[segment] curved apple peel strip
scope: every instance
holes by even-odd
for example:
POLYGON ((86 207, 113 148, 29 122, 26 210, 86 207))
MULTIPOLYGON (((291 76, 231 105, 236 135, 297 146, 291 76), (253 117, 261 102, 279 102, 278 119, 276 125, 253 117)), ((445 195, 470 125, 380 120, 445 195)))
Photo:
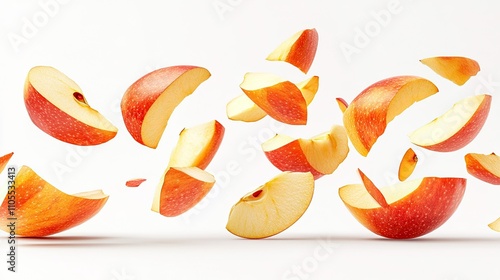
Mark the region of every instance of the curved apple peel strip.
POLYGON ((12 152, 10 153, 5 155, 1 157, 0 158, 0 173, 2 172, 7 165, 9 161, 12 157, 14 153, 12 152))
POLYGON ((348 104, 344 99, 339 97, 340 98, 336 98, 337 103, 342 113, 344 113, 348 106, 348 104))
POLYGON ((409 148, 404 154, 399 166, 398 175, 398 179, 401 181, 405 181, 413 172, 415 168, 418 161, 418 158, 416 154, 412 148, 409 148))
POLYGON ((386 200, 383 194, 368 177, 359 169, 358 170, 363 183, 367 191, 371 196, 380 206, 384 207, 388 207, 389 205, 386 200))
POLYGON ((146 181, 146 179, 142 178, 138 178, 136 179, 132 179, 127 181, 125 184, 127 187, 139 187, 142 183, 146 181))

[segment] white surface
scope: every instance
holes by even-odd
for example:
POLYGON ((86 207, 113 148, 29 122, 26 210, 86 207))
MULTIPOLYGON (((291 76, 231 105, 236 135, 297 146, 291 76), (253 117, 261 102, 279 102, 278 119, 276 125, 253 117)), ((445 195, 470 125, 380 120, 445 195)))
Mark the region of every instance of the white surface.
MULTIPOLYGON (((500 189, 470 177, 465 170, 463 155, 468 152, 488 153, 499 152, 498 139, 500 76, 498 1, 398 1, 360 1, 356 4, 337 1, 253 1, 237 0, 175 1, 65 1, 17 48, 8 41, 14 33, 21 36, 27 21, 43 20, 45 11, 40 4, 48 1, 9 1, 0 3, 0 115, 0 153, 16 152, 11 163, 30 166, 41 176, 65 192, 72 193, 101 188, 111 196, 108 203, 98 215, 83 225, 47 239, 20 239, 18 273, 8 273, 4 257, 0 257, 0 279, 217 279, 438 279, 443 280, 498 279, 499 235, 485 226, 500 216, 500 189), (303 218, 287 231, 271 239, 256 241, 238 239, 224 229, 230 207, 241 197, 278 173, 258 149, 259 143, 278 132, 297 137, 310 137, 343 122, 334 97, 343 97, 349 102, 364 88, 380 79, 403 74, 419 75, 434 81, 441 93, 415 105, 394 120, 365 159, 352 148, 349 157, 334 174, 318 180, 313 202, 303 218), (419 149, 420 161, 414 176, 466 176, 469 181, 465 197, 455 215, 438 230, 420 239, 409 241, 393 241, 379 238, 358 224, 342 204, 337 194, 338 188, 346 184, 360 182, 355 168, 359 167, 380 186, 394 181, 399 160, 410 144, 406 135, 444 112, 460 99, 473 94, 487 92, 493 95, 492 111, 481 133, 472 144, 453 154, 430 153, 419 149), (320 89, 309 109, 308 126, 296 127, 279 124, 268 117, 259 122, 249 124, 229 121, 225 115, 225 103, 242 92, 238 87, 245 72, 262 71, 275 73, 293 81, 302 81, 306 76, 287 64, 265 61, 265 57, 285 39, 299 30, 313 27, 318 30, 320 42, 316 59, 309 73, 320 77, 320 89), (118 136, 108 143, 90 148, 78 148, 51 138, 33 125, 23 105, 22 88, 28 70, 35 65, 52 65, 75 80, 83 90, 89 103, 119 128, 118 136), (226 127, 226 136, 219 152, 207 170, 216 176, 218 184, 204 202, 181 217, 169 219, 150 211, 155 186, 166 165, 180 130, 216 118, 226 127), (178 64, 204 65, 213 75, 176 109, 157 150, 151 150, 136 143, 126 131, 119 108, 120 98, 130 84, 153 69, 178 64), (435 55, 461 55, 476 59, 483 69, 462 88, 440 77, 417 60, 435 55), (369 27, 375 33, 364 46, 354 43, 355 30, 369 27), (395 12, 384 26, 376 23, 373 14, 389 7, 395 12), (124 181, 137 177, 149 179, 137 189, 125 188, 124 181), (358 48, 359 52, 346 57, 340 47, 344 42, 358 48), (231 9, 220 15, 213 4, 225 3, 231 9), (57 175, 54 165, 67 165, 71 171, 57 175), (306 274, 294 273, 299 265, 306 274)), ((8 242, 4 238, 0 240, 0 252, 4 255, 8 242)))

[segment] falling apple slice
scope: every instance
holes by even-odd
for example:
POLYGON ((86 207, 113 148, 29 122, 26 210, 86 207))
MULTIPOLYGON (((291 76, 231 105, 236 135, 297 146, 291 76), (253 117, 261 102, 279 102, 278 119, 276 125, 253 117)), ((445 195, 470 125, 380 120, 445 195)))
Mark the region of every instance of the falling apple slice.
POLYGON ((348 103, 342 98, 336 98, 337 103, 339 107, 339 108, 343 114, 345 112, 348 106, 348 103))
POLYGON ((186 96, 192 94, 199 85, 210 77, 210 72, 205 68, 194 66, 173 66, 162 68, 149 73, 142 77, 131 85, 126 91, 121 102, 121 108, 124 121, 127 128, 132 137, 139 143, 151 148, 156 148, 165 129, 169 119, 174 110, 186 96))
POLYGON ((464 57, 452 56, 442 56, 440 57, 432 57, 420 60, 424 65, 426 65, 438 74, 443 77, 451 81, 460 86, 464 84, 469 80, 471 76, 475 76, 480 70, 480 66, 476 61, 469 58, 464 57))
POLYGON ((138 178, 136 179, 132 179, 127 181, 125 185, 128 187, 139 187, 142 183, 146 181, 146 179, 142 178, 138 178))
POLYGON ((10 153, 5 155, 1 157, 0 158, 0 173, 4 170, 7 165, 9 161, 12 157, 14 153, 12 152, 10 153))
POLYGON ((383 194, 368 177, 359 169, 358 168, 358 172, 362 180, 363 184, 366 189, 366 190, 375 201, 382 207, 387 207, 389 206, 383 194))
POLYGON ((482 128, 488 116, 492 99, 490 95, 483 94, 465 98, 455 104, 449 111, 425 125, 416 130, 409 135, 410 141, 414 144, 430 150, 441 152, 450 152, 455 151, 464 147, 472 141, 478 134, 482 128))
POLYGON ((262 146, 266 156, 272 164, 282 171, 307 172, 311 172, 316 180, 326 174, 332 174, 345 159, 349 151, 347 134, 344 127, 336 125, 329 131, 321 134, 310 139, 294 139, 288 136, 279 134, 263 143, 262 146))
POLYGON ((240 87, 250 99, 271 117, 281 122, 294 125, 305 125, 307 122, 307 104, 302 93, 296 85, 277 76, 267 73, 247 73, 240 87))
POLYGON ((491 229, 495 231, 500 232, 500 218, 498 218, 498 219, 488 225, 491 229))
POLYGON ((158 186, 153 202, 152 210, 166 217, 172 217, 180 215, 192 208, 206 196, 216 182, 213 176, 207 172, 197 167, 172 167, 167 169, 158 186))
POLYGON ((302 71, 303 73, 307 74, 314 60, 318 45, 318 34, 316 29, 307 29, 298 32, 286 40, 271 53, 266 59, 270 61, 283 61, 289 63, 302 71))
POLYGON ((405 153, 400 163, 398 173, 398 177, 400 181, 405 181, 413 172, 415 168, 418 161, 418 158, 416 154, 412 148, 409 148, 405 153))
POLYGON ((398 76, 383 80, 371 85, 360 93, 349 105, 343 115, 343 119, 349 138, 356 149, 362 156, 367 156, 372 147, 380 136, 384 133, 387 125, 391 121, 414 103, 424 99, 438 92, 437 87, 431 82, 425 79, 414 76, 398 76))
POLYGON ((426 178, 398 183, 392 186, 379 189, 389 205, 383 208, 373 197, 362 184, 347 185, 339 189, 339 196, 353 216, 364 226, 375 234, 389 238, 400 239, 415 238, 429 233, 439 227, 449 219, 458 207, 464 195, 467 180, 463 178, 450 178, 424 177, 426 178))
POLYGON ((219 148, 223 138, 225 129, 218 121, 214 120, 194 127, 182 129, 177 144, 171 155, 170 159, 169 166, 174 167, 190 167, 194 166, 205 169, 211 161, 219 148))
POLYGON ((243 197, 231 209, 226 227, 227 230, 233 234, 240 237, 253 239, 266 238, 277 234, 285 230, 294 224, 306 211, 312 199, 314 188, 314 179, 312 173, 284 172, 243 197))
MULTIPOLYGON (((257 121, 267 116, 267 113, 258 106, 246 95, 242 94, 229 102, 226 107, 226 110, 228 118, 236 121, 253 122, 257 121)), ((314 98, 319 86, 319 76, 314 76, 302 82, 297 84, 297 86, 301 92, 308 106, 314 98)))
POLYGON ((494 153, 489 154, 489 155, 473 153, 468 153, 465 157, 467 172, 473 176, 485 182, 495 185, 500 185, 500 157, 494 153))
POLYGON ((24 100, 27 111, 34 124, 47 134, 55 138, 68 143, 85 146, 101 144, 114 138, 117 133, 117 128, 114 126, 97 111, 91 108, 87 102, 80 88, 75 82, 59 71, 52 67, 46 66, 38 66, 31 69, 28 73, 24 88, 24 100))
POLYGON ((91 218, 98 213, 105 204, 108 198, 101 190, 80 193, 73 195, 69 195, 62 192, 37 175, 33 170, 26 166, 22 166, 15 179, 15 207, 9 209, 9 199, 12 194, 7 195, 0 207, 0 228, 7 232, 11 232, 7 226, 11 221, 8 217, 16 217, 16 225, 15 234, 20 236, 33 237, 40 237, 55 234, 70 229, 83 223, 91 218))

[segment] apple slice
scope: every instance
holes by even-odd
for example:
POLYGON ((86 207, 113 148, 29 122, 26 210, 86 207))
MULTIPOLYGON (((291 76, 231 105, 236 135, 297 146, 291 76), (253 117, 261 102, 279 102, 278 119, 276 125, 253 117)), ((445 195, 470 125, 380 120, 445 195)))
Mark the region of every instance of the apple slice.
POLYGON ((442 56, 438 57, 432 57, 420 60, 423 64, 427 66, 441 76, 447 79, 460 86, 464 84, 469 80, 471 76, 475 76, 480 70, 480 66, 476 61, 469 58, 464 57, 452 56, 442 56))
POLYGON ((194 166, 205 169, 211 161, 219 148, 223 138, 225 129, 218 121, 214 120, 194 127, 183 129, 180 134, 178 142, 171 155, 170 159, 169 166, 174 167, 190 167, 194 166))
POLYGON ((397 76, 374 83, 360 93, 349 105, 343 115, 344 126, 353 145, 361 155, 367 156, 372 147, 380 136, 384 133, 388 123, 414 103, 424 99, 438 92, 437 87, 431 82, 423 78, 412 76, 397 76))
POLYGON ((304 73, 307 74, 314 60, 316 54, 318 43, 318 34, 316 29, 307 29, 298 32, 286 40, 271 53, 269 55, 266 59, 270 61, 283 61, 291 64, 299 69, 304 73))
POLYGON ((500 185, 500 157, 494 153, 489 154, 489 155, 473 153, 468 153, 465 157, 467 172, 473 176, 485 182, 495 185, 500 185))
POLYGON ((343 114, 345 112, 348 106, 348 103, 342 98, 336 98, 337 103, 339 107, 339 108, 343 114))
POLYGON ((0 173, 4 170, 7 165, 9 161, 12 157, 14 153, 12 152, 10 153, 5 155, 1 157, 0 158, 0 173))
POLYGON ((314 179, 312 173, 284 172, 266 183, 262 186, 244 196, 231 209, 226 227, 227 230, 233 234, 240 237, 253 239, 266 238, 277 234, 285 230, 294 224, 306 211, 312 199, 314 188, 314 179))
POLYGON ((146 181, 146 179, 142 178, 138 178, 136 179, 132 179, 127 181, 125 184, 127 187, 139 187, 142 183, 146 181))
POLYGON ((482 128, 488 116, 492 99, 490 95, 483 94, 465 98, 455 104, 449 111, 425 125, 416 130, 409 135, 410 141, 416 145, 431 150, 441 152, 448 152, 455 151, 464 147, 472 141, 478 134, 482 128))
POLYGON ((262 146, 266 156, 272 164, 282 171, 307 172, 311 172, 316 180, 326 174, 332 174, 345 159, 349 151, 347 134, 344 127, 336 125, 328 132, 326 132, 309 139, 294 139, 288 136, 279 134, 263 143, 262 146))
POLYGON ((156 148, 165 129, 169 119, 174 110, 186 96, 192 94, 199 85, 210 77, 210 72, 205 68, 194 66, 173 66, 162 68, 149 73, 142 77, 131 85, 126 91, 121 102, 121 108, 124 121, 127 128, 132 137, 139 143, 151 148, 156 148))
POLYGON ((497 219, 493 222, 488 225, 491 229, 495 231, 500 232, 500 218, 497 219))
POLYGON ((38 66, 31 69, 28 73, 24 88, 24 100, 27 111, 34 124, 47 134, 55 138, 68 143, 85 146, 88 145, 97 145, 106 142, 115 137, 118 129, 114 126, 97 111, 91 108, 88 104, 80 88, 75 82, 59 71, 52 67, 46 66, 38 66))
POLYGON ((166 217, 173 217, 184 213, 193 207, 207 195, 215 183, 215 180, 213 176, 207 172, 197 167, 170 167, 165 173, 157 188, 153 202, 152 210, 166 217))
POLYGON ((107 201, 108 197, 100 190, 93 191, 69 195, 62 192, 37 175, 33 170, 26 166, 22 166, 15 179, 15 194, 11 192, 14 189, 9 189, 9 193, 5 197, 0 207, 0 228, 7 232, 11 232, 7 225, 13 221, 8 219, 12 216, 11 209, 16 218, 15 223, 16 223, 15 234, 28 237, 40 237, 55 234, 74 227, 83 223, 91 218, 98 213, 107 201), (15 208, 9 207, 9 199, 15 200, 15 208))
POLYGON ((416 154, 412 148, 409 148, 404 154, 399 166, 398 175, 398 179, 401 181, 405 181, 413 172, 415 168, 418 161, 418 158, 416 154))
POLYGON ((239 86, 250 99, 271 117, 281 122, 294 125, 305 125, 307 122, 307 104, 302 93, 296 85, 273 74, 265 73, 246 73, 244 80, 239 86))
MULTIPOLYGON (((227 117, 232 120, 248 122, 254 122, 259 120, 267 116, 267 113, 258 106, 246 95, 242 94, 229 102, 226 107, 227 117)), ((314 76, 310 78, 297 84, 297 86, 301 92, 308 106, 314 98, 319 86, 319 76, 314 76)))
POLYGON ((464 194, 467 180, 463 178, 451 178, 425 177, 425 178, 398 183, 392 186, 379 189, 389 206, 382 207, 370 194, 362 184, 347 185, 340 188, 339 193, 340 197, 350 212, 361 224, 374 233, 387 238, 402 239, 415 238, 426 234, 436 229, 449 219, 460 203, 464 194))
POLYGON ((379 205, 382 207, 387 207, 389 206, 383 194, 368 177, 359 169, 358 168, 358 172, 362 180, 364 186, 366 190, 370 195, 377 203, 379 205))

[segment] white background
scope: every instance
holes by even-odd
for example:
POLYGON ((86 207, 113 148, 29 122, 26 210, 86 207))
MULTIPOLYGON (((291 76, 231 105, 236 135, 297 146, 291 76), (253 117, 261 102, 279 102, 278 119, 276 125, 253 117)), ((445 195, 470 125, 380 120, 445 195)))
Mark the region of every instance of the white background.
POLYGON ((8 272, 6 263, 7 233, 0 241, 0 279, 113 279, 117 280, 176 279, 428 279, 454 280, 499 278, 500 235, 487 227, 500 213, 500 189, 471 177, 466 172, 463 157, 467 152, 490 153, 499 152, 498 135, 500 76, 500 20, 497 1, 359 1, 355 4, 337 1, 262 0, 148 1, 5 1, 0 3, 0 155, 15 151, 11 164, 29 166, 49 182, 68 193, 99 189, 110 195, 109 201, 99 214, 85 224, 49 238, 18 240, 18 274, 8 272), (224 229, 229 211, 239 198, 279 173, 258 150, 258 144, 277 132, 307 139, 343 122, 334 97, 343 97, 349 102, 367 86, 381 79, 402 74, 413 74, 428 78, 438 86, 440 93, 413 106, 393 121, 367 158, 360 157, 352 146, 349 157, 334 174, 317 180, 313 201, 304 216, 288 230, 270 239, 253 241, 236 238, 224 229), (464 149, 448 154, 428 152, 414 147, 421 157, 413 178, 428 176, 455 176, 468 178, 468 187, 461 205, 453 217, 439 229, 419 239, 404 241, 387 240, 372 234, 353 218, 337 196, 338 188, 346 184, 360 182, 355 168, 359 167, 379 185, 393 184, 400 158, 411 145, 406 135, 444 112, 460 99, 478 93, 491 93, 493 101, 489 119, 477 139, 464 149), (33 125, 23 104, 22 89, 27 72, 35 65, 50 65, 64 72, 81 86, 89 103, 120 129, 116 138, 102 145, 82 149, 53 139, 33 125), (218 153, 207 170, 216 176, 218 183, 206 199, 194 209, 177 218, 167 218, 150 211, 154 190, 182 128, 196 125, 217 118, 226 128, 226 135, 218 153), (208 68, 213 75, 176 109, 156 151, 137 144, 126 131, 119 108, 120 99, 128 86, 144 74, 158 68, 180 64, 198 65, 208 68), (256 123, 231 122, 225 115, 225 103, 241 93, 239 86, 245 73, 255 71, 272 72, 297 82, 313 75, 320 76, 320 89, 309 109, 308 126, 295 127, 279 124, 268 117, 256 123), (265 57, 286 38, 304 28, 316 28, 320 37, 317 57, 307 77, 289 64, 265 61, 265 57), (417 60, 436 55, 460 55, 476 59, 483 69, 462 88, 440 77, 417 60), (385 22, 377 23, 374 15, 392 5, 396 7, 385 22), (124 181, 137 177, 149 179, 138 188, 125 188, 124 181), (344 54, 340 46, 349 44, 358 51, 351 55, 344 54), (359 32, 370 33, 368 40, 354 41, 359 32), (54 168, 63 164, 71 170, 60 175, 54 168), (10 42, 13 35, 24 38, 20 44, 10 42), (34 24, 35 30, 22 34, 28 24, 34 24), (43 3, 55 3, 48 12, 43 3), (237 165, 236 170, 228 170, 228 165, 237 165))

